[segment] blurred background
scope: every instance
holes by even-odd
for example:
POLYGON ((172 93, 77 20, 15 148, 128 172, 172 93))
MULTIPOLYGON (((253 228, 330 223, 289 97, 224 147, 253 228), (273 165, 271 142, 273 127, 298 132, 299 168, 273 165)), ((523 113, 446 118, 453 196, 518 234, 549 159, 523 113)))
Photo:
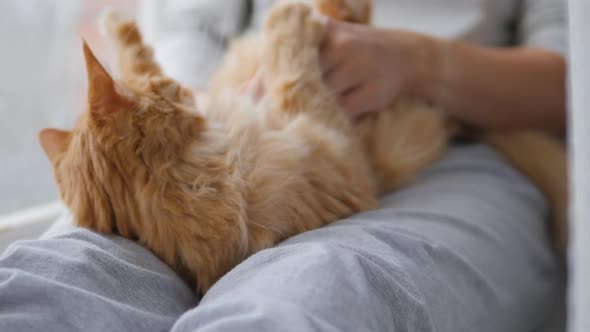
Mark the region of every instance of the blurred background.
POLYGON ((24 1, 0 1, 0 39, 2 51, 0 55, 0 215, 57 200, 57 194, 50 165, 41 150, 37 141, 37 132, 44 127, 71 128, 79 112, 83 110, 86 85, 81 48, 81 37, 86 38, 98 54, 104 54, 108 48, 97 28, 97 18, 106 7, 112 7, 131 12, 135 10, 136 0, 99 0, 63 1, 28 0, 24 1))

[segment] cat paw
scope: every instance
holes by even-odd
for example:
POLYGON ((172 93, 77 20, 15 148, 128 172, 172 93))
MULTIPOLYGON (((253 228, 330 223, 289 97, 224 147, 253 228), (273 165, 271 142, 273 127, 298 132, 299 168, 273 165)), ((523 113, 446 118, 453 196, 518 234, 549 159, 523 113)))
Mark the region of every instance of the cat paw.
POLYGON ((122 13, 110 8, 105 10, 104 10, 100 17, 99 22, 99 26, 101 31, 104 36, 110 39, 115 42, 118 41, 117 30, 123 23, 127 21, 131 21, 131 19, 127 17, 122 13))
POLYGON ((372 0, 315 0, 315 5, 319 12, 322 14, 337 20, 355 23, 366 24, 370 23, 372 8, 372 0))
POLYGON ((314 15, 313 10, 309 5, 299 2, 289 2, 279 5, 272 10, 266 22, 266 31, 270 38, 275 42, 300 44, 301 47, 310 46, 318 46, 322 40, 323 34, 323 25, 318 16, 314 15))

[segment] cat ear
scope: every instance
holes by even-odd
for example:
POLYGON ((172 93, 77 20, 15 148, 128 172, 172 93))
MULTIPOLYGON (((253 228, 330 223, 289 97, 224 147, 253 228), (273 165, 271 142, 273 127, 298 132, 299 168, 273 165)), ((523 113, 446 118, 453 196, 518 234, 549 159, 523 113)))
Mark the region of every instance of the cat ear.
POLYGON ((42 130, 39 134, 39 139, 41 146, 49 159, 53 164, 56 160, 57 156, 66 151, 67 147, 70 138, 71 132, 55 129, 48 128, 42 130))
POLYGON ((116 91, 116 86, 114 81, 97 59, 84 40, 83 45, 88 77, 88 101, 90 112, 93 114, 109 114, 114 112, 119 108, 114 106, 124 98, 116 91))

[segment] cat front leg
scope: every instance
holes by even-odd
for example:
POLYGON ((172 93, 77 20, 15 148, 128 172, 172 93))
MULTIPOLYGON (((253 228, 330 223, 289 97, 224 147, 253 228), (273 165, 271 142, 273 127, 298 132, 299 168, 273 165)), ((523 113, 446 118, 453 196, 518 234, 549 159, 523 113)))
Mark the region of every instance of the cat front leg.
POLYGON ((348 120, 342 113, 334 97, 322 80, 322 74, 319 63, 319 48, 324 32, 324 27, 320 20, 315 16, 311 7, 303 3, 296 2, 278 5, 270 14, 265 26, 266 42, 263 57, 263 61, 265 72, 265 85, 272 110, 290 114, 306 113, 329 125, 347 129, 350 125, 348 120))
POLYGON ((114 45, 117 53, 119 71, 122 79, 126 85, 137 88, 144 91, 152 91, 164 97, 171 102, 191 109, 195 107, 193 95, 190 89, 184 87, 174 80, 165 75, 156 61, 153 49, 145 43, 136 22, 132 20, 126 19, 116 12, 112 11, 106 14, 103 19, 103 25, 111 41, 114 45))

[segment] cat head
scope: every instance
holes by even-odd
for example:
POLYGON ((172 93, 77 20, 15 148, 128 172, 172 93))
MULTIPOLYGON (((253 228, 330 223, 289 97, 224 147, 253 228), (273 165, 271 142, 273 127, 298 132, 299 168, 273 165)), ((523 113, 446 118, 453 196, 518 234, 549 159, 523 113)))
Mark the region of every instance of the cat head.
POLYGON ((84 52, 88 76, 88 93, 87 110, 83 113, 72 131, 45 129, 40 132, 40 142, 53 167, 61 198, 74 214, 78 224, 105 232, 117 232, 124 236, 134 237, 135 231, 128 221, 142 208, 138 204, 150 205, 150 198, 146 196, 148 191, 154 192, 167 185, 167 181, 171 181, 167 169, 180 162, 191 143, 200 138, 205 124, 203 117, 171 99, 160 89, 137 89, 115 81, 98 61, 85 43, 84 52))

